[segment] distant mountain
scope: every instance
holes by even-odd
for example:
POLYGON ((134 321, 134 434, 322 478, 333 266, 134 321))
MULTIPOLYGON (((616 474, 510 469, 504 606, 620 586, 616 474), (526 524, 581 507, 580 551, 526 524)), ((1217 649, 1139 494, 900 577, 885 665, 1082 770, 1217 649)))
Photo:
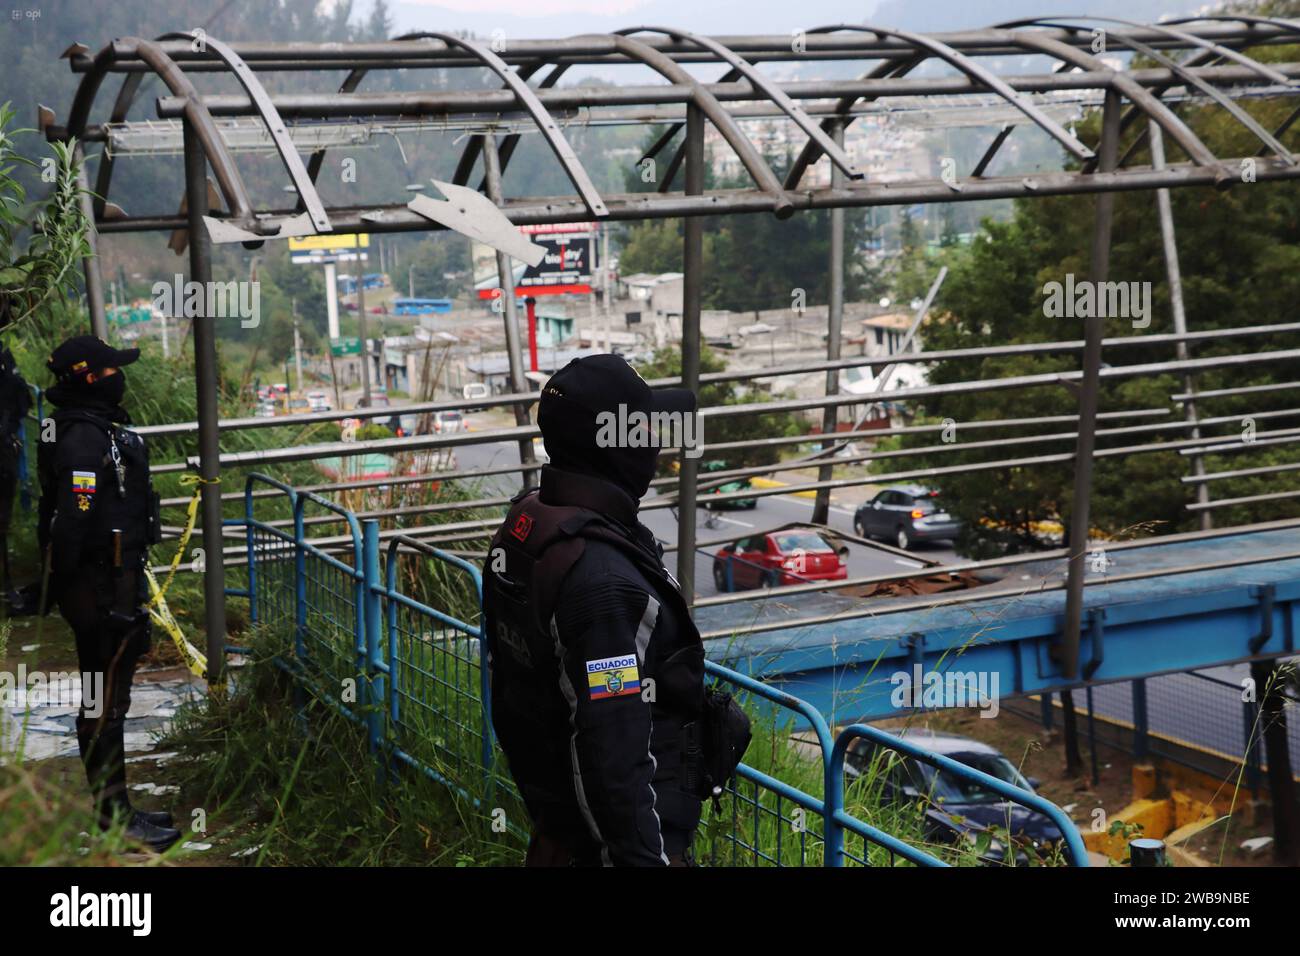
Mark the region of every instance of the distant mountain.
MULTIPOLYGON (((514 38, 547 38, 608 31, 641 24, 679 28, 710 34, 790 33, 795 30, 836 23, 869 23, 924 32, 937 32, 980 27, 1019 18, 1073 12, 1082 7, 1092 13, 1152 22, 1164 15, 1188 15, 1205 6, 1204 0, 1097 0, 1078 4, 1065 0, 941 0, 921 3, 916 0, 889 0, 855 3, 844 0, 807 0, 793 5, 783 0, 715 0, 706 4, 693 0, 605 0, 599 3, 574 0, 526 4, 511 0, 452 0, 444 3, 399 0, 389 5, 398 29, 470 30, 487 37, 496 29, 514 38), (521 15, 520 8, 540 11, 521 15)), ((370 3, 358 0, 357 11, 368 9, 370 3)))
POLYGON ((1112 16, 1133 21, 1156 22, 1163 16, 1189 16, 1206 6, 1204 0, 1093 0, 1087 4, 1058 0, 962 0, 958 2, 918 3, 913 0, 884 0, 869 20, 882 26, 892 26, 920 32, 941 32, 983 27, 1030 17, 1047 17, 1063 19, 1060 14, 1077 13, 1082 7, 1087 13, 1099 16, 1112 16))

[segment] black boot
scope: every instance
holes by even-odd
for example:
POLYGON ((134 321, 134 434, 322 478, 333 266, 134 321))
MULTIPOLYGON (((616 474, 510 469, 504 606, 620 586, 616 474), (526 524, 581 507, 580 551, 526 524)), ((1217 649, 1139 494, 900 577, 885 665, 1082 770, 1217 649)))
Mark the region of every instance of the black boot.
POLYGON ((116 817, 129 819, 132 812, 126 792, 126 783, 124 749, 124 721, 79 717, 75 720, 79 747, 94 802, 94 810, 100 830, 110 829, 116 817))
POLYGON ((127 839, 141 843, 158 852, 164 851, 180 840, 181 834, 179 830, 153 823, 147 818, 154 815, 134 811, 124 833, 127 839))
POLYGON ((164 850, 180 839, 181 833, 172 827, 172 816, 164 812, 143 812, 132 809, 127 793, 124 748, 124 720, 100 720, 78 717, 76 723, 79 747, 94 797, 95 810, 100 830, 109 830, 117 818, 126 822, 125 837, 159 851, 164 850))
POLYGON ((133 814, 141 818, 150 824, 159 827, 170 828, 174 828, 174 819, 171 813, 166 811, 142 811, 133 808, 133 814))

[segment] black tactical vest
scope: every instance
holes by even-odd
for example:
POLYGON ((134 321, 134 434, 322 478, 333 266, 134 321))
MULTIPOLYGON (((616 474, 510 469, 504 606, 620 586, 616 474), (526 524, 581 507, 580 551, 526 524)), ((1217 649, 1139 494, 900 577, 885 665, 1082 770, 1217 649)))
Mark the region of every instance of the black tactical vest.
MULTIPOLYGON (((93 522, 86 539, 82 543, 82 555, 102 560, 111 553, 114 529, 122 531, 122 546, 127 565, 142 560, 149 546, 161 540, 159 501, 151 482, 148 451, 143 436, 85 407, 58 408, 52 416, 55 426, 55 448, 40 447, 39 451, 50 456, 51 462, 41 458, 40 477, 42 501, 57 501, 56 476, 52 463, 58 442, 67 440, 70 432, 78 442, 86 442, 96 429, 99 434, 98 448, 103 450, 96 468, 97 503, 93 522)), ((43 524, 50 517, 42 514, 43 524)))
POLYGON ((550 622, 562 580, 581 556, 588 540, 599 540, 619 548, 650 580, 663 585, 655 589, 656 598, 666 597, 671 607, 664 607, 686 626, 691 627, 689 610, 675 583, 656 556, 621 532, 601 514, 578 506, 543 504, 536 489, 517 495, 500 529, 492 540, 484 570, 484 604, 492 608, 496 633, 487 634, 488 646, 495 660, 503 654, 526 669, 542 662, 554 662, 554 638, 550 632, 550 622), (503 551, 504 570, 498 557, 503 551))

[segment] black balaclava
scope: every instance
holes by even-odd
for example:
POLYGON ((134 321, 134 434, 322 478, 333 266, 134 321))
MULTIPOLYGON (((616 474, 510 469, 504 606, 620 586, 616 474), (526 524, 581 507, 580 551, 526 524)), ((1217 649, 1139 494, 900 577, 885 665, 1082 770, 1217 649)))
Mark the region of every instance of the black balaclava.
POLYGON ((674 419, 657 419, 661 424, 651 425, 654 416, 666 413, 679 416, 695 413, 697 399, 690 390, 673 388, 654 391, 622 356, 603 353, 575 358, 549 378, 542 390, 537 420, 554 468, 594 476, 614 484, 637 502, 646 493, 655 473, 662 435, 655 434, 650 428, 662 428, 662 423, 674 419), (618 418, 613 430, 607 415, 618 418), (627 435, 611 435, 611 431, 627 430, 627 435))
POLYGON ((599 447, 596 442, 598 428, 594 415, 582 414, 589 422, 577 427, 570 417, 561 424, 551 421, 545 410, 539 412, 538 421, 547 453, 553 466, 566 471, 595 475, 616 485, 637 502, 645 495, 655 474, 659 448, 599 447))
POLYGON ((114 420, 125 420, 126 416, 121 406, 126 386, 125 373, 121 368, 116 373, 99 379, 92 383, 73 378, 60 382, 46 391, 48 398, 56 405, 63 407, 79 406, 97 408, 114 420))

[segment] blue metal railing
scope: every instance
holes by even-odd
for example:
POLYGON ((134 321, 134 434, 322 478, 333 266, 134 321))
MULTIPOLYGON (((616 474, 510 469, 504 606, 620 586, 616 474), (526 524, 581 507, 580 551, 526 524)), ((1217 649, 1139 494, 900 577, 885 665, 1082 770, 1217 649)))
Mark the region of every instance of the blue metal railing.
MULTIPOLYGON (((492 732, 486 646, 481 626, 402 592, 400 582, 403 554, 453 569, 451 581, 437 580, 440 602, 460 589, 461 602, 473 605, 481 622, 482 581, 479 569, 463 559, 406 535, 390 538, 382 562, 379 527, 326 500, 255 473, 249 475, 244 491, 250 615, 256 625, 293 624, 294 658, 285 667, 316 690, 320 698, 366 729, 373 753, 401 761, 480 806, 519 799, 492 732), (336 555, 305 536, 303 510, 310 503, 345 519, 352 535, 331 539, 336 555), (292 535, 255 517, 254 503, 280 500, 252 497, 257 483, 282 491, 294 517, 292 535), (354 706, 334 688, 334 682, 353 678, 358 692, 354 706), (291 590, 292 606, 283 598, 291 590)), ((729 805, 720 812, 707 810, 696 843, 696 857, 709 864, 763 866, 868 864, 866 851, 860 857, 845 851, 846 832, 913 865, 946 866, 939 857, 854 815, 845 805, 844 758, 850 742, 860 737, 992 790, 1008 800, 1048 816, 1062 831, 1070 864, 1085 867, 1088 859, 1077 830, 1061 810, 1041 797, 870 726, 854 724, 834 737, 822 714, 808 702, 733 670, 706 660, 706 679, 728 686, 737 697, 761 699, 765 709, 755 734, 768 733, 771 747, 750 745, 756 761, 770 754, 767 770, 743 762, 723 794, 729 805), (803 746, 816 749, 816 768, 791 740, 782 713, 809 725, 812 736, 803 746), (779 777, 787 770, 814 788, 820 783, 821 796, 779 777)))

